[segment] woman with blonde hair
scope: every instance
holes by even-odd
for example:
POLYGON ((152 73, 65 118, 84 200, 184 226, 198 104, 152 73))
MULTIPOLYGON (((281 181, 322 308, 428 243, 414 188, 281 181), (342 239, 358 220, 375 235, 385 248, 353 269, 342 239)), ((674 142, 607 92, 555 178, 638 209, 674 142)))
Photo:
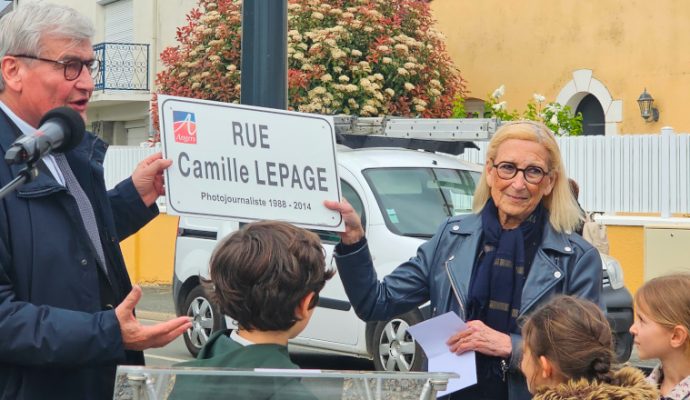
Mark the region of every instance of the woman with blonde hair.
POLYGON ((523 357, 521 368, 526 378, 529 390, 533 393, 535 400, 595 400, 604 399, 657 400, 658 393, 654 386, 646 381, 643 372, 633 367, 624 367, 619 370, 612 370, 612 364, 614 359, 613 346, 613 336, 607 320, 602 311, 593 302, 569 296, 558 296, 535 311, 526 321, 522 329, 523 342, 523 357))
POLYGON ((598 252, 573 231, 580 221, 580 210, 569 189, 568 179, 554 135, 544 124, 529 121, 503 123, 489 142, 486 163, 475 194, 472 214, 452 216, 442 224, 436 234, 419 248, 416 255, 379 281, 375 272, 360 219, 348 202, 325 202, 326 207, 341 212, 346 228, 335 251, 338 270, 348 296, 357 314, 366 321, 381 321, 409 311, 430 301, 431 317, 452 311, 467 321, 468 329, 453 335, 448 340, 449 351, 459 354, 469 351, 477 351, 477 385, 452 394, 452 399, 530 399, 523 375, 519 371, 522 343, 518 318, 531 312, 540 304, 557 294, 574 294, 599 303, 602 285, 602 267, 598 252))
POLYGON ((636 321, 630 329, 641 359, 659 359, 660 363, 652 372, 648 378, 650 382, 659 388, 663 399, 674 400, 685 400, 690 399, 690 274, 676 274, 655 278, 644 284, 635 294, 636 321))

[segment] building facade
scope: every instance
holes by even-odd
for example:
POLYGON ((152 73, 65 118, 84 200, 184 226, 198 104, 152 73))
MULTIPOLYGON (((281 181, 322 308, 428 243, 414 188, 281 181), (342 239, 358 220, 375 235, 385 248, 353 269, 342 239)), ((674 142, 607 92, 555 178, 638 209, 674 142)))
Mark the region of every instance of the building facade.
POLYGON ((102 72, 95 80, 96 87, 89 106, 87 127, 109 143, 115 145, 140 145, 153 135, 149 112, 151 95, 155 90, 155 76, 163 68, 159 55, 164 48, 175 44, 176 28, 184 24, 186 14, 198 3, 194 0, 49 0, 55 3, 68 5, 78 10, 92 20, 96 29, 96 34, 93 40, 95 55, 102 63, 102 72))
POLYGON ((509 109, 523 110, 535 92, 544 95, 548 101, 555 101, 583 112, 585 119, 585 134, 618 134, 659 132, 662 126, 672 126, 676 132, 690 132, 690 114, 686 109, 690 101, 690 54, 686 50, 690 44, 690 2, 682 0, 662 0, 654 2, 607 0, 581 2, 540 0, 509 2, 498 0, 435 0, 430 3, 439 29, 446 37, 448 50, 468 83, 471 99, 468 105, 479 103, 503 83, 506 87, 505 98, 509 109), (645 121, 636 102, 645 89, 654 97, 654 105, 659 111, 659 121, 645 121))
MULTIPOLYGON (((438 28, 446 37, 448 50, 467 81, 470 94, 467 104, 468 111, 481 111, 488 95, 501 85, 505 85, 508 108, 522 110, 535 92, 544 95, 548 101, 556 101, 584 114, 585 134, 658 133, 663 126, 672 126, 676 132, 690 132, 690 114, 684 110, 690 99, 689 53, 684 50, 690 42, 690 3, 684 0, 661 0, 657 2, 629 2, 618 0, 582 2, 536 0, 525 2, 451 0, 435 0, 430 2, 438 28), (642 119, 637 100, 645 89, 654 97, 654 106, 660 112, 658 121, 642 119)), ((185 23, 185 15, 197 4, 194 0, 53 0, 76 8, 92 19, 96 27, 95 50, 104 65, 102 76, 97 79, 89 114, 91 129, 113 145, 138 145, 152 135, 149 106, 156 73, 163 68, 158 55, 164 48, 175 44, 175 29, 185 23)))

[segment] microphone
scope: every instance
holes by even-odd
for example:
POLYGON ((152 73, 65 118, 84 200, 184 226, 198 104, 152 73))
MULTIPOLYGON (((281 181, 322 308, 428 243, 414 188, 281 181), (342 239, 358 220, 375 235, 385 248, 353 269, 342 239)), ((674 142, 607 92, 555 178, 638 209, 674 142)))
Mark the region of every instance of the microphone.
POLYGON ((68 107, 60 107, 51 110, 44 115, 39 124, 39 128, 32 135, 24 135, 13 143, 5 154, 5 160, 8 164, 29 163, 34 163, 44 156, 52 152, 66 152, 74 148, 82 141, 85 131, 85 124, 80 114, 68 107))

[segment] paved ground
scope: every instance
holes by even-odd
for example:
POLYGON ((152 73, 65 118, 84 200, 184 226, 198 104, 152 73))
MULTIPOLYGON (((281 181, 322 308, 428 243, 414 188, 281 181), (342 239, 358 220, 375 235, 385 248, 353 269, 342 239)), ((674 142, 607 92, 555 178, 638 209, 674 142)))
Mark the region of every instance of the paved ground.
POLYGON ((164 320, 176 317, 174 309, 172 295, 172 285, 147 285, 142 287, 143 295, 137 307, 137 314, 142 318, 153 320, 164 320))
MULTIPOLYGON (((148 285, 142 286, 143 292, 143 296, 137 308, 137 314, 139 318, 154 321, 162 321, 176 317, 174 309, 172 297, 172 287, 169 285, 148 285)), ((634 348, 630 361, 632 364, 645 369, 652 369, 656 364, 657 360, 640 360, 634 348)), ((184 354, 183 345, 175 344, 175 356, 184 354)))

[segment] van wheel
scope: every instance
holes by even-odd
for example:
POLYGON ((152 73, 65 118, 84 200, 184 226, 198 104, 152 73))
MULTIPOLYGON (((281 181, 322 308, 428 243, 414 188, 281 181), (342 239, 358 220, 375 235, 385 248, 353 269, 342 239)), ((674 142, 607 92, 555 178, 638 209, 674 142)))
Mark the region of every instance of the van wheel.
POLYGON ((183 336, 185 344, 189 352, 196 358, 200 350, 206 343, 211 335, 219 329, 224 329, 224 323, 222 315, 219 311, 210 301, 203 287, 200 285, 193 288, 186 297, 182 310, 186 310, 186 315, 192 319, 192 327, 185 332, 183 336))
POLYGON ((405 314, 400 315, 386 322, 378 322, 374 330, 372 343, 373 345, 373 354, 375 369, 379 371, 421 371, 424 365, 425 356, 421 348, 412 337, 408 331, 409 327, 423 320, 418 310, 413 310, 405 314))

